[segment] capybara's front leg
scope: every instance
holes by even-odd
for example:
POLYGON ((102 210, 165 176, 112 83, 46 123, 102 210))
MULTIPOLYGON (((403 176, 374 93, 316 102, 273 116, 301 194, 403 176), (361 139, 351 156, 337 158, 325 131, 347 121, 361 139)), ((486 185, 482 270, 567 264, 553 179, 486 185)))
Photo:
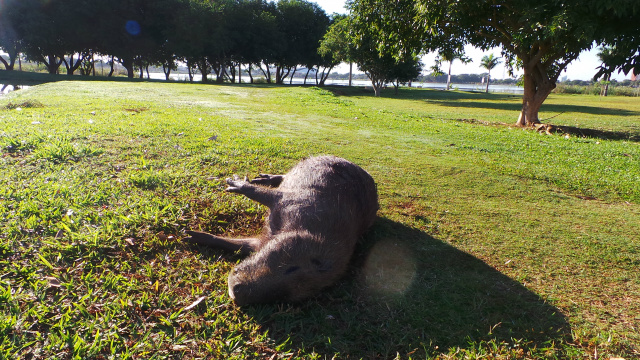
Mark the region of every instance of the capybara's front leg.
POLYGON ((264 186, 273 187, 278 187, 284 179, 284 175, 283 175, 258 174, 260 175, 258 177, 251 180, 250 183, 264 186))
POLYGON ((258 202, 270 208, 274 205, 280 196, 280 192, 274 189, 267 188, 253 185, 254 184, 249 183, 248 178, 242 180, 238 177, 234 175, 234 179, 228 178, 226 181, 229 186, 226 190, 228 192, 232 192, 242 194, 253 200, 258 202))

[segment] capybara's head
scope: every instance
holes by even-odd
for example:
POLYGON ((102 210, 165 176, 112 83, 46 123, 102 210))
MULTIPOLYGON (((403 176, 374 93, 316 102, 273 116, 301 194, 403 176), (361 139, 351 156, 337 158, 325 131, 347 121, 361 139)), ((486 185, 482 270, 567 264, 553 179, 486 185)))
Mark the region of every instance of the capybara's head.
POLYGON ((240 263, 231 273, 228 280, 230 297, 240 306, 249 304, 275 302, 296 302, 317 293, 321 289, 330 285, 343 273, 348 263, 351 251, 345 248, 343 255, 327 250, 323 243, 326 239, 317 239, 307 232, 288 232, 279 234, 273 239, 260 251, 240 263))

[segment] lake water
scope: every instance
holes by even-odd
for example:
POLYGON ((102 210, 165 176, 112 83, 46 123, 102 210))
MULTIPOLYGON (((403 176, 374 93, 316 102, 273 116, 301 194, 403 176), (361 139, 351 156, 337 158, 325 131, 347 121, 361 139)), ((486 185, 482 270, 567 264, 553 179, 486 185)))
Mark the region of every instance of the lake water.
MULTIPOLYGON (((524 88, 510 85, 489 85, 489 91, 499 93, 522 94, 524 88)), ((450 88, 455 90, 483 92, 486 88, 481 84, 458 84, 452 83, 450 88)), ((411 84, 413 88, 446 89, 446 83, 425 83, 415 82, 411 84)), ((27 88, 30 86, 4 84, 0 84, 0 96, 4 95, 12 91, 27 88)), ((171 74, 170 79, 174 81, 180 81, 189 82, 188 74, 171 74)), ((328 79, 325 85, 337 85, 348 86, 348 80, 340 80, 328 79)), ((371 82, 367 80, 352 80, 352 86, 371 87, 371 82)), ((158 80, 164 80, 166 76, 162 73, 150 73, 151 79, 158 80)), ((294 78, 293 83, 297 85, 303 84, 304 79, 300 78, 294 78)), ((315 78, 308 78, 307 85, 315 85, 315 78)), ((200 82, 202 77, 198 74, 194 76, 194 82, 200 82)), ((249 79, 248 76, 242 76, 243 83, 248 83, 249 79)), ((288 84, 287 80, 285 83, 288 84)))
MULTIPOLYGON (((520 94, 524 93, 522 87, 507 85, 489 85, 489 92, 520 94)), ((481 84, 458 84, 452 83, 450 88, 456 90, 485 92, 485 85, 481 84)), ((441 89, 446 89, 446 83, 429 83, 413 82, 411 87, 418 88, 441 89)), ((182 81, 189 82, 188 74, 181 74, 171 74, 170 79, 174 81, 182 81)), ((337 85, 348 86, 348 80, 327 79, 326 85, 337 85)), ((371 82, 367 80, 352 80, 352 86, 371 87, 371 82)), ((150 73, 150 78, 157 80, 164 80, 166 76, 162 73, 150 73)), ((292 83, 297 85, 304 84, 304 78, 294 78, 292 83)), ((311 77, 307 81, 307 85, 315 85, 315 78, 311 77)), ((201 76, 199 73, 194 76, 194 82, 201 82, 201 76)), ((249 76, 242 76, 243 83, 249 83, 249 76)), ((289 79, 284 83, 289 85, 289 79)))
POLYGON ((0 96, 4 95, 12 91, 21 89, 26 88, 28 88, 28 86, 24 86, 7 84, 0 84, 0 96))

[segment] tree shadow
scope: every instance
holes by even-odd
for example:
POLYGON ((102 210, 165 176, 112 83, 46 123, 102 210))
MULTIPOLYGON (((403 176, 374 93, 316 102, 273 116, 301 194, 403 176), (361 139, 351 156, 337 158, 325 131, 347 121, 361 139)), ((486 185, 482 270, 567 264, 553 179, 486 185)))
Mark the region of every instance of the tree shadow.
MULTIPOLYGON (((401 89, 399 96, 404 99, 408 99, 419 100, 449 107, 482 108, 495 110, 516 111, 521 111, 522 107, 521 101, 522 95, 494 93, 488 93, 468 91, 448 91, 433 89, 421 89, 420 91, 405 89, 401 89), (470 102, 466 100, 474 100, 476 101, 470 102)), ((579 105, 547 104, 542 104, 541 111, 562 113, 565 112, 571 112, 598 115, 631 116, 639 116, 640 112, 621 109, 604 108, 595 106, 579 105)), ((338 96, 374 96, 373 90, 367 90, 361 87, 349 87, 337 85, 332 85, 324 87, 338 96)), ((392 95, 391 90, 387 89, 382 91, 382 97, 398 97, 392 95)))
MULTIPOLYGON (((629 116, 636 116, 640 115, 640 112, 621 109, 604 108, 595 106, 577 105, 549 104, 543 104, 540 110, 542 112, 554 112, 561 113, 568 112, 598 115, 629 116)), ((522 107, 522 103, 506 102, 501 103, 485 102, 480 102, 476 101, 472 102, 459 102, 455 100, 441 100, 425 99, 425 101, 434 102, 444 106, 451 107, 478 108, 482 108, 495 110, 516 111, 521 111, 522 107)))
POLYGON ((387 358, 415 353, 419 357, 458 348, 469 348, 482 343, 511 344, 527 352, 560 343, 571 334, 568 322, 559 310, 517 282, 476 258, 420 231, 381 217, 366 237, 366 243, 357 250, 350 275, 338 284, 312 300, 293 305, 263 305, 245 308, 245 311, 269 331, 270 336, 278 343, 288 340, 297 350, 312 351, 330 359, 336 353, 349 358, 387 358))

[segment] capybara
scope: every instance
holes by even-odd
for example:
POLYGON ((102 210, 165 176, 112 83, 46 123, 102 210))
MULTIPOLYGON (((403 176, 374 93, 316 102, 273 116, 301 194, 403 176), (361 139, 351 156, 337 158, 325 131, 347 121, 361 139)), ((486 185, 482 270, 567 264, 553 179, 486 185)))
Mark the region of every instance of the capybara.
POLYGON ((268 207, 270 211, 263 234, 257 238, 234 239, 221 237, 197 231, 188 231, 191 242, 252 255, 237 265, 232 271, 228 278, 229 295, 239 305, 273 302, 295 302, 316 294, 322 289, 335 283, 346 271, 357 241, 373 223, 378 209, 378 201, 376 185, 372 177, 360 167, 344 159, 332 156, 320 156, 306 159, 300 162, 284 175, 261 175, 252 181, 237 179, 227 179, 228 191, 242 194, 268 207))

